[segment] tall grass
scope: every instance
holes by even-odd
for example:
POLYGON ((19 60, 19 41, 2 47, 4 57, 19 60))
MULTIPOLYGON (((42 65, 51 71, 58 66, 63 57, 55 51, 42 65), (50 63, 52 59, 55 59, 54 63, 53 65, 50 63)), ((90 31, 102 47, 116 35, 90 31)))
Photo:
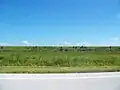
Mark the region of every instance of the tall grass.
POLYGON ((87 53, 89 52, 84 53, 76 52, 77 53, 71 52, 45 52, 39 53, 41 52, 36 53, 35 51, 35 53, 29 52, 20 53, 20 52, 13 53, 13 52, 11 53, 3 52, 1 53, 0 54, 0 65, 3 66, 56 66, 61 67, 59 66, 64 67, 75 67, 79 66, 79 67, 83 66, 81 67, 90 66, 120 66, 120 58, 119 54, 115 54, 113 53, 114 54, 104 53, 87 53))

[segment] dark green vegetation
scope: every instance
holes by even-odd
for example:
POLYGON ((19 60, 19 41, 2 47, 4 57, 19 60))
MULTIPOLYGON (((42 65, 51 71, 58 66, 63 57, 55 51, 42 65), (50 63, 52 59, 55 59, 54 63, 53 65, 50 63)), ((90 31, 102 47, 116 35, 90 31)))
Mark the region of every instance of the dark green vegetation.
POLYGON ((118 71, 120 67, 120 47, 83 47, 85 46, 77 47, 76 46, 70 47, 36 47, 38 46, 32 47, 2 47, 1 45, 0 50, 0 63, 1 69, 0 67, 0 72, 11 72, 34 72, 79 72, 83 70, 84 71, 118 71), (19 67, 21 66, 24 67, 24 68, 19 67), (23 66, 28 66, 26 68, 23 66), (17 68, 15 67, 12 66, 17 66, 17 68), (8 68, 7 66, 9 66, 9 70, 8 68), (42 67, 46 66, 45 67, 45 68, 42 67), (34 67, 35 71, 33 69, 34 67))

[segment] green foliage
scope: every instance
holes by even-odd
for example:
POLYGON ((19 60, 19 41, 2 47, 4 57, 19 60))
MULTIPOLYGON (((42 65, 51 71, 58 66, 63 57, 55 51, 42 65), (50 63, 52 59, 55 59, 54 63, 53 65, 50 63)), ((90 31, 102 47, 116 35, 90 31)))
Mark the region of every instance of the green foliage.
POLYGON ((0 56, 0 60, 3 60, 4 58, 4 56, 0 56))
POLYGON ((1 52, 0 53, 0 65, 5 66, 49 66, 66 67, 77 67, 96 66, 120 66, 120 51, 119 49, 120 47, 110 47, 111 51, 109 51, 109 47, 75 47, 40 47, 36 46, 38 47, 5 47, 6 50, 1 52))

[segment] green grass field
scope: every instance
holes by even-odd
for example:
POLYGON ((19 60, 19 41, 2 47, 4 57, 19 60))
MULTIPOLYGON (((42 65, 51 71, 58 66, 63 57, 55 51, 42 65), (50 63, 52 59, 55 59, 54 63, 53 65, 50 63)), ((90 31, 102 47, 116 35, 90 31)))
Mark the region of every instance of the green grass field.
POLYGON ((120 47, 111 47, 113 48, 105 47, 1 47, 0 50, 0 72, 3 73, 50 73, 75 72, 87 72, 104 71, 119 71, 120 69, 120 47))

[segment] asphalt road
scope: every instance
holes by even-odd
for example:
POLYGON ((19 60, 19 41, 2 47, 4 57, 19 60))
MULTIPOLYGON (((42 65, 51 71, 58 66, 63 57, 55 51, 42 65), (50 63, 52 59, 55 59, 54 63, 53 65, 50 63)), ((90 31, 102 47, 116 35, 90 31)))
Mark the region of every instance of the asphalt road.
POLYGON ((120 90, 120 72, 113 72, 115 73, 110 72, 108 73, 82 73, 64 74, 13 74, 0 74, 0 90, 120 90))

